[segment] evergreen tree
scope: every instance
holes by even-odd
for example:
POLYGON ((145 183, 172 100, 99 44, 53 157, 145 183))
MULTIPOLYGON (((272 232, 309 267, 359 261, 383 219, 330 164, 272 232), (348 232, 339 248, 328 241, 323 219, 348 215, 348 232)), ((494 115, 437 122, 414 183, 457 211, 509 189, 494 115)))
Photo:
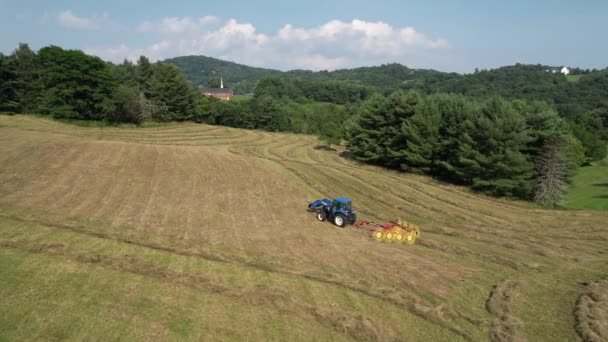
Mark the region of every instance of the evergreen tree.
POLYGON ((16 74, 14 66, 9 57, 5 56, 0 52, 0 111, 8 111, 12 112, 16 110, 18 104, 16 100, 15 88, 16 78, 16 74))
POLYGON ((158 63, 154 65, 152 77, 150 81, 150 98, 154 101, 166 105, 167 109, 167 113, 156 118, 163 121, 172 120, 186 120, 194 118, 195 103, 194 96, 195 91, 189 82, 181 72, 174 65, 162 64, 158 63))
POLYGON ((437 96, 430 96, 423 101, 417 106, 415 114, 408 120, 403 123, 393 145, 390 155, 400 166, 402 170, 414 172, 432 174, 436 156, 438 152, 440 139, 439 132, 442 115, 437 102, 442 100, 437 96))
POLYGON ((14 86, 15 88, 16 110, 21 113, 31 113, 34 109, 38 93, 38 89, 36 89, 38 74, 37 55, 29 48, 28 44, 20 43, 18 48, 13 53, 11 57, 14 67, 16 79, 14 86))
POLYGON ((533 174, 533 164, 526 155, 522 153, 530 141, 524 117, 519 113, 507 102, 499 98, 492 98, 482 106, 480 113, 476 118, 474 128, 470 133, 473 140, 471 153, 462 157, 462 161, 466 168, 473 168, 469 174, 473 180, 473 188, 501 196, 509 196, 527 198, 531 195, 532 185, 529 181, 533 174))
POLYGON ((141 92, 143 92, 148 100, 151 96, 151 85, 153 73, 153 68, 147 57, 141 55, 137 63, 136 72, 136 76, 137 84, 141 92))
POLYGON ((381 95, 374 95, 362 105, 357 124, 352 127, 349 133, 349 140, 348 147, 356 159, 375 164, 386 165, 388 161, 385 148, 381 145, 386 139, 385 135, 386 123, 386 119, 385 115, 388 104, 386 98, 381 95))

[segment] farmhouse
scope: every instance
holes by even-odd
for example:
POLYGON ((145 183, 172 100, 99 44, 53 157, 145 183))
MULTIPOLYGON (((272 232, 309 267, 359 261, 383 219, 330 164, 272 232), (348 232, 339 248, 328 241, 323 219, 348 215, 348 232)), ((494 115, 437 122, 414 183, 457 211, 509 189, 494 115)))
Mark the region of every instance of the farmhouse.
POLYGON ((567 67, 563 66, 564 67, 559 67, 547 69, 546 72, 557 73, 561 73, 565 75, 569 75, 570 74, 570 70, 567 67))
POLYGON ((217 98, 221 100, 229 100, 234 96, 233 94, 233 90, 230 88, 224 88, 223 81, 223 77, 220 82, 220 88, 202 88, 201 91, 203 95, 212 97, 217 98))

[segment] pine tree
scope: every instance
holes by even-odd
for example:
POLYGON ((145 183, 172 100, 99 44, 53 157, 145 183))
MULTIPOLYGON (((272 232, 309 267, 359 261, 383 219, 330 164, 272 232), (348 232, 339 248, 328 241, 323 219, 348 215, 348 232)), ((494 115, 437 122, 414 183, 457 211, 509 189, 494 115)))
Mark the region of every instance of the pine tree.
POLYGON ((144 56, 140 56, 137 63, 136 72, 136 78, 137 84, 141 92, 143 92, 146 97, 149 98, 151 97, 151 84, 153 73, 153 68, 148 58, 144 56))
POLYGON ((36 88, 38 75, 37 55, 29 48, 28 44, 20 43, 18 48, 15 50, 11 56, 12 61, 15 66, 14 68, 16 77, 15 88, 15 95, 17 104, 16 109, 18 112, 25 113, 31 113, 34 109, 38 92, 36 88))
POLYGON ((15 90, 16 74, 14 66, 9 57, 5 56, 0 52, 0 111, 8 111, 12 112, 15 111, 18 105, 16 98, 15 90))
POLYGON ((150 81, 150 98, 155 101, 162 103, 167 107, 167 114, 156 118, 163 121, 170 120, 186 120, 194 118, 195 111, 194 90, 191 84, 179 70, 173 65, 158 63, 154 65, 152 77, 150 81))
POLYGON ((363 105, 360 111, 360 116, 358 122, 352 127, 348 133, 350 137, 348 147, 356 159, 375 164, 387 165, 386 152, 381 144, 385 139, 386 118, 385 116, 387 105, 387 101, 385 97, 380 95, 374 95, 367 101, 363 105))
POLYGON ((415 114, 403 123, 391 149, 390 155, 402 170, 421 173, 431 173, 432 171, 439 145, 439 128, 441 121, 441 113, 436 102, 436 96, 429 96, 417 106, 415 114))

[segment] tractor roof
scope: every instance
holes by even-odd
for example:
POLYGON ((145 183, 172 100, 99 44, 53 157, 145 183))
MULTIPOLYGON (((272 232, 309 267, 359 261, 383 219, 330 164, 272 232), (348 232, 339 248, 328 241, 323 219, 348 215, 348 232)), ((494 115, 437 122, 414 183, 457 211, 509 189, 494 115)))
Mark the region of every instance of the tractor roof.
POLYGON ((334 200, 341 203, 348 203, 352 202, 351 199, 342 197, 337 197, 339 198, 335 198, 334 200))

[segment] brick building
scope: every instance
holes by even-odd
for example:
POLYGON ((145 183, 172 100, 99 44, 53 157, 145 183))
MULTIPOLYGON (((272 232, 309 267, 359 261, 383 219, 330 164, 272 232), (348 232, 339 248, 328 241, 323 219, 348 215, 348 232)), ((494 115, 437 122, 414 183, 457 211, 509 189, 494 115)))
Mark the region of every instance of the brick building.
POLYGON ((224 88, 223 81, 223 77, 221 80, 220 88, 202 88, 201 91, 203 95, 212 97, 217 98, 221 100, 229 100, 234 96, 233 91, 231 88, 224 88))

